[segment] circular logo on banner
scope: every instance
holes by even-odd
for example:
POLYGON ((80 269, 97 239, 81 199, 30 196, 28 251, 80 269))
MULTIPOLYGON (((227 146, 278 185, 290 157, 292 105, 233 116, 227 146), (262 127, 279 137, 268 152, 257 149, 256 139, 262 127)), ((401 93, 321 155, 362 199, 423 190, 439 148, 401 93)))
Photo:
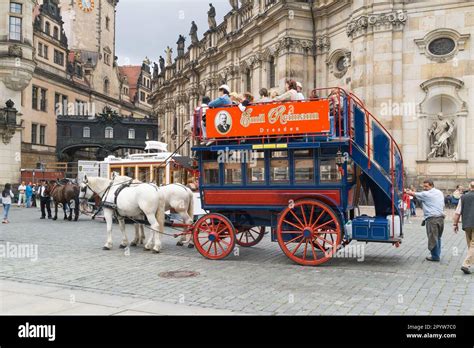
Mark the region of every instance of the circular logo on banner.
POLYGON ((93 11, 94 7, 94 0, 77 0, 77 1, 79 8, 85 12, 89 12, 93 11))
POLYGON ((216 115, 215 120, 215 125, 216 129, 219 133, 223 135, 228 134, 232 127, 232 118, 228 111, 221 111, 216 115))

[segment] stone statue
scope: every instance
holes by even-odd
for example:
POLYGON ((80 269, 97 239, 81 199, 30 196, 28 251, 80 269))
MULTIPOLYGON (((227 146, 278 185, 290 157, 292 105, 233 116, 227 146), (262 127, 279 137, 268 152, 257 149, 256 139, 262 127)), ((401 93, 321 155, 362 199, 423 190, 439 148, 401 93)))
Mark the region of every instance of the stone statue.
POLYGON ((185 43, 185 37, 181 35, 179 35, 179 38, 177 42, 178 47, 177 48, 178 57, 182 57, 184 55, 185 43))
POLYGON ((165 70, 165 61, 163 57, 161 55, 159 58, 160 73, 163 74, 165 70))
POLYGON ((212 29, 216 28, 217 25, 215 17, 216 17, 216 11, 211 2, 210 5, 209 3, 210 8, 208 12, 208 18, 209 28, 212 29))
POLYGON ((153 66, 153 78, 157 78, 159 74, 159 70, 158 65, 155 61, 154 63, 153 66))
POLYGON ((165 49, 166 57, 166 66, 168 66, 172 65, 172 53, 173 51, 168 45, 166 51, 165 49))
POLYGON ((455 156, 454 147, 454 140, 455 122, 454 120, 448 121, 442 119, 442 112, 438 116, 438 121, 433 122, 432 126, 428 132, 431 150, 427 158, 451 158, 455 156))
POLYGON ((197 32, 198 28, 195 22, 193 20, 192 22, 191 29, 189 34, 191 38, 191 43, 194 44, 198 43, 199 40, 198 39, 197 32))
POLYGON ((229 2, 233 10, 237 10, 239 6, 238 0, 230 0, 229 2))

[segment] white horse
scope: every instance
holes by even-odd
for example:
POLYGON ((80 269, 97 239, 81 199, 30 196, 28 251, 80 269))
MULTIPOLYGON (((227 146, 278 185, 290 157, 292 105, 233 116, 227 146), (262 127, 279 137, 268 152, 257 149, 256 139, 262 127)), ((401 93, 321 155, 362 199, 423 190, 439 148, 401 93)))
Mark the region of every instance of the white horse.
MULTIPOLYGON (((146 237, 144 231, 144 224, 140 223, 134 223, 135 234, 135 238, 130 242, 130 246, 134 247, 140 245, 144 245, 145 243, 145 239, 146 237)), ((88 187, 86 185, 82 185, 80 193, 79 198, 81 201, 85 200, 87 201, 93 198, 95 193, 88 187)), ((133 180, 132 183, 136 184, 141 182, 137 180, 133 180)), ((140 218, 144 220, 144 215, 140 218)))
MULTIPOLYGON (((158 187, 159 191, 163 194, 164 203, 165 201, 164 211, 169 211, 180 215, 184 224, 189 225, 193 224, 194 210, 194 196, 191 189, 181 184, 170 184, 158 187)), ((186 243, 190 249, 194 247, 192 240, 192 234, 189 233, 185 235, 181 235, 177 245, 182 246, 186 243)), ((127 176, 121 176, 114 174, 113 180, 119 182, 129 182, 132 180, 133 183, 142 183, 141 181, 135 180, 127 176)), ((137 234, 137 230, 139 227, 143 231, 143 225, 137 226, 136 223, 135 228, 136 233, 134 241, 138 239, 137 234)), ((144 231, 143 234, 143 239, 145 239, 144 231)), ((133 241, 131 245, 133 246, 133 241)))
POLYGON ((107 241, 103 248, 105 250, 110 250, 113 244, 112 239, 112 234, 113 216, 116 213, 119 224, 123 237, 120 247, 125 249, 129 244, 125 227, 125 217, 139 219, 145 215, 151 226, 152 233, 144 248, 148 250, 152 249, 156 253, 160 252, 162 246, 159 234, 164 232, 164 220, 165 202, 163 198, 163 194, 155 184, 133 183, 133 178, 116 176, 113 180, 97 177, 89 177, 85 176, 81 185, 81 191, 85 192, 89 189, 101 197, 102 201, 105 219, 107 224, 107 241), (116 197, 116 191, 121 190, 116 197), (122 188, 124 184, 128 186, 122 188), (115 209, 110 206, 115 205, 115 209))

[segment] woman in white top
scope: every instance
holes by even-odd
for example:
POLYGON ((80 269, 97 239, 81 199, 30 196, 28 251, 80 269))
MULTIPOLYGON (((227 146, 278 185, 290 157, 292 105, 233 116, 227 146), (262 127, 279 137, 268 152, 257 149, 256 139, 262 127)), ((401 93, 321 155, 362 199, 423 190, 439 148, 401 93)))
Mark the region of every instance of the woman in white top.
POLYGON ((297 85, 296 81, 290 79, 286 81, 286 92, 279 96, 274 99, 274 100, 279 101, 295 101, 299 100, 299 98, 297 90, 297 85))
POLYGON ((5 186, 4 190, 2 192, 2 202, 4 210, 4 217, 2 222, 3 224, 7 224, 9 223, 8 218, 9 209, 10 209, 12 202, 12 198, 14 197, 13 193, 11 189, 11 184, 7 183, 5 186))

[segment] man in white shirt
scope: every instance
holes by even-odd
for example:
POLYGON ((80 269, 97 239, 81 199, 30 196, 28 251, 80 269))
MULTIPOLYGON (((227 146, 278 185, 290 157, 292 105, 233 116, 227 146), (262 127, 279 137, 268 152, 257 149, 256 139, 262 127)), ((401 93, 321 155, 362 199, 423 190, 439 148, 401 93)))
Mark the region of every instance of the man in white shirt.
POLYGON ((441 254, 441 239, 444 228, 444 196, 442 192, 434 187, 434 183, 430 178, 423 181, 423 187, 424 191, 422 192, 407 191, 408 194, 417 198, 422 204, 424 215, 424 223, 426 227, 428 239, 428 248, 431 253, 431 257, 426 257, 426 260, 430 261, 439 262, 441 254))
POLYGON ((26 196, 25 191, 26 193, 26 187, 25 182, 22 182, 20 186, 18 188, 19 195, 18 200, 18 206, 19 208, 22 204, 26 203, 26 196))

